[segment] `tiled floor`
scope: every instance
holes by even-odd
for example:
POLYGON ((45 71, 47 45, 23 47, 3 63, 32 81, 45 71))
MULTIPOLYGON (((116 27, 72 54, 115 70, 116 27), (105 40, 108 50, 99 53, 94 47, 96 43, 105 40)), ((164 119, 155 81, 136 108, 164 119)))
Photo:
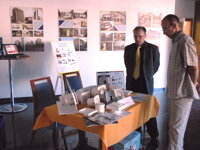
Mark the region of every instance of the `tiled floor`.
MULTIPOLYGON (((15 115, 9 114, 4 114, 5 118, 6 130, 6 150, 16 149, 21 150, 53 150, 53 148, 50 130, 46 129, 39 129, 36 133, 35 140, 31 148, 30 146, 31 130, 32 128, 33 120, 33 107, 32 103, 27 103, 28 105, 28 109, 22 112, 14 114, 15 115), (12 124, 12 123, 12 119, 14 119, 14 130, 12 124), (13 132, 13 130, 15 131, 17 132, 13 132)), ((193 107, 188 125, 187 132, 186 130, 185 146, 185 150, 199 150, 200 144, 199 140, 200 136, 200 126, 199 128, 200 120, 199 114, 200 112, 200 101, 195 101, 193 107)), ((156 150, 166 150, 167 144, 167 101, 165 95, 165 93, 161 92, 157 92, 154 94, 160 102, 160 105, 159 114, 157 118, 159 131, 160 135, 159 136, 160 144, 158 149, 156 150)), ((98 143, 99 139, 98 136, 90 133, 87 133, 88 141, 89 145, 90 145, 97 148, 97 150, 99 145, 98 143)), ((78 138, 78 136, 73 136, 68 139, 68 146, 69 150, 76 146, 78 138)), ((62 142, 61 144, 61 149, 62 147, 62 142)))

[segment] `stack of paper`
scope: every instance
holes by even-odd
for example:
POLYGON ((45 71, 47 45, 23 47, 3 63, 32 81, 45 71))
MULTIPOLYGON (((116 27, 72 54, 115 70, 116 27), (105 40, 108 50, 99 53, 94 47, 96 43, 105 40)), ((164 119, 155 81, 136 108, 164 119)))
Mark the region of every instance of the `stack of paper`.
POLYGON ((131 96, 133 100, 133 101, 138 102, 142 102, 149 99, 150 96, 147 94, 139 93, 134 94, 136 95, 131 96))
POLYGON ((106 112, 104 113, 96 114, 88 118, 89 119, 92 121, 93 121, 101 125, 109 124, 113 124, 112 123, 117 121, 120 117, 115 114, 111 112, 106 112))
POLYGON ((119 119, 123 117, 128 115, 129 114, 131 113, 123 110, 116 113, 110 112, 99 113, 95 113, 94 115, 92 115, 89 117, 87 118, 90 120, 93 122, 94 122, 100 125, 110 124, 117 123, 119 119))
POLYGON ((109 112, 99 113, 95 113, 92 115, 88 117, 85 117, 83 118, 85 123, 87 127, 96 126, 108 124, 114 124, 118 123, 117 119, 118 120, 121 118, 130 114, 131 113, 124 110, 121 111, 115 112, 109 112))

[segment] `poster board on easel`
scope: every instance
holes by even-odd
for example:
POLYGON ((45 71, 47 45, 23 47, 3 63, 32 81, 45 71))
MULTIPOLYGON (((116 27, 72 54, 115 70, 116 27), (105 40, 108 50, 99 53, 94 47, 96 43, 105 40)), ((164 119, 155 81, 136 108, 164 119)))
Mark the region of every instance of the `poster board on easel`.
POLYGON ((64 89, 64 85, 62 77, 62 74, 67 72, 71 72, 78 71, 79 69, 77 60, 75 50, 73 41, 58 41, 60 42, 56 42, 52 43, 53 54, 57 65, 57 73, 58 71, 57 78, 55 88, 55 92, 56 92, 59 80, 61 81, 61 91, 63 95, 65 93, 64 89))

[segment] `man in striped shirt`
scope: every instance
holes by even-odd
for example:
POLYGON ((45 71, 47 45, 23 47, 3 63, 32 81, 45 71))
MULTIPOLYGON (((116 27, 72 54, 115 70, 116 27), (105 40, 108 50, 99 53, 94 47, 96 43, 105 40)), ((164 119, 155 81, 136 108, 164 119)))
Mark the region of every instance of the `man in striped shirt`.
POLYGON ((164 17, 162 21, 162 25, 163 33, 171 39, 172 39, 172 48, 170 52, 168 68, 167 77, 167 96, 169 104, 169 141, 168 150, 183 150, 184 135, 190 112, 193 100, 196 99, 200 99, 196 89, 198 85, 197 81, 198 77, 198 58, 195 44, 192 38, 188 36, 183 33, 181 28, 179 18, 176 16, 171 14, 164 17))

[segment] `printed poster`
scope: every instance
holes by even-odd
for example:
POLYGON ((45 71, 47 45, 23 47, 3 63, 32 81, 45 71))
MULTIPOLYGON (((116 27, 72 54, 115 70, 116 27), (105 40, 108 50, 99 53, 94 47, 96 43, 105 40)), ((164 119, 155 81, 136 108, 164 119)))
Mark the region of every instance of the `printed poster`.
POLYGON ((73 41, 61 41, 57 43, 52 43, 52 47, 55 58, 56 59, 57 67, 58 72, 61 73, 67 72, 78 71, 79 69, 78 70, 78 65, 76 57, 75 50, 74 46, 73 41))
POLYGON ((10 10, 11 28, 12 38, 12 42, 16 44, 20 52, 21 51, 25 52, 30 51, 44 51, 44 41, 43 43, 44 38, 44 34, 43 15, 43 9, 41 8, 20 7, 19 7, 11 7, 10 10))
POLYGON ((100 11, 100 50, 103 51, 113 51, 124 50, 125 45, 126 31, 126 12, 122 11, 100 11))
POLYGON ((71 9, 59 9, 58 12, 58 17, 59 35, 59 41, 69 41, 73 40, 75 49, 77 51, 87 51, 87 10, 71 9))
POLYGON ((146 39, 147 41, 156 45, 159 47, 160 45, 160 40, 162 32, 161 23, 162 17, 162 13, 145 12, 140 12, 139 14, 139 18, 138 22, 139 26, 144 26, 147 30, 147 35, 146 39))

